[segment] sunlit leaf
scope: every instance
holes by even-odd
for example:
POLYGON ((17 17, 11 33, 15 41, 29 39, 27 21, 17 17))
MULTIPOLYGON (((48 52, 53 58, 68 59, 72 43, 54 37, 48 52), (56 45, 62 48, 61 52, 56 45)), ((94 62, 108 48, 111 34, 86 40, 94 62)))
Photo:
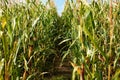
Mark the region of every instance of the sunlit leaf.
POLYGON ((28 67, 28 63, 24 56, 23 55, 24 63, 24 67, 27 72, 29 68, 28 67))
POLYGON ((0 62, 0 76, 1 76, 4 65, 4 60, 3 58, 0 62))
POLYGON ((6 19, 4 17, 1 22, 2 26, 2 29, 4 29, 7 23, 6 19))
POLYGON ((2 37, 3 33, 3 31, 0 31, 0 39, 2 37))

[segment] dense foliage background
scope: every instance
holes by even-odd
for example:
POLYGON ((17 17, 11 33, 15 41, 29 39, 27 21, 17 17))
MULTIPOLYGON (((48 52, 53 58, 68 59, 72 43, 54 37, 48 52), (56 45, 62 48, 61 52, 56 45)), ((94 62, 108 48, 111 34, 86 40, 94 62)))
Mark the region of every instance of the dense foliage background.
MULTIPOLYGON (((93 79, 101 80, 120 80, 120 57, 119 59, 120 51, 120 23, 120 5, 119 1, 114 2, 112 0, 108 2, 94 1, 94 0, 89 4, 83 0, 76 0, 76 2, 67 0, 65 6, 64 10, 61 16, 58 15, 53 0, 49 0, 44 6, 40 1, 39 3, 34 1, 27 0, 27 3, 22 3, 16 4, 18 3, 10 4, 7 0, 1 1, 0 10, 0 80, 44 80, 48 77, 55 76, 55 68, 63 65, 65 60, 67 59, 67 63, 72 63, 68 65, 71 67, 70 71, 72 71, 71 76, 72 74, 71 80, 95 80, 93 79)), ((66 80, 63 72, 63 77, 57 78, 59 77, 51 78, 51 80, 66 80)))

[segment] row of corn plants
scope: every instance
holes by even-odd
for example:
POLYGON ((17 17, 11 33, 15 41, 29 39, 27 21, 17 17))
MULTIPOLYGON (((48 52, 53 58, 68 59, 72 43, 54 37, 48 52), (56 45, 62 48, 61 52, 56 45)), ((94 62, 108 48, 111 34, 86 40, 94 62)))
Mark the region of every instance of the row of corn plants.
POLYGON ((0 13, 0 59, 0 80, 25 80, 37 80, 42 79, 44 78, 44 74, 46 74, 50 71, 47 70, 52 70, 52 65, 54 58, 54 56, 57 56, 57 53, 58 51, 56 47, 57 40, 60 33, 59 29, 61 25, 61 21, 58 19, 60 18, 57 13, 53 2, 52 1, 48 1, 46 4, 46 6, 44 6, 41 2, 37 3, 33 0, 26 0, 26 3, 19 3, 9 4, 11 3, 7 0, 1 0, 0 13), (51 57, 48 57, 52 55, 53 55, 53 58, 49 62, 45 62, 51 57), (47 64, 50 63, 52 64, 47 64))
POLYGON ((102 80, 119 80, 120 71, 119 66, 120 68, 120 60, 119 56, 120 52, 120 38, 119 33, 120 29, 119 24, 120 26, 120 5, 119 0, 115 2, 111 0, 109 1, 103 2, 99 0, 98 1, 92 0, 89 4, 84 0, 66 0, 65 7, 63 12, 61 16, 58 16, 54 2, 50 0, 44 6, 41 2, 37 2, 34 0, 26 0, 26 3, 19 3, 10 4, 8 0, 1 0, 0 3, 0 41, 0 80, 38 80, 44 79, 44 75, 49 74, 54 70, 54 61, 56 56, 62 58, 61 66, 65 58, 69 57, 71 66, 73 66, 73 71, 71 79, 74 80, 91 80, 95 79, 102 80))
POLYGON ((64 21, 64 25, 63 25, 67 31, 66 30, 66 35, 67 39, 63 40, 67 42, 68 42, 69 47, 67 51, 63 53, 63 61, 68 55, 71 57, 71 61, 70 62, 74 69, 73 68, 72 80, 95 80, 93 79, 100 80, 109 80, 113 79, 114 80, 118 80, 120 79, 119 74, 120 76, 120 70, 119 66, 120 66, 119 60, 120 48, 120 42, 119 35, 120 27, 119 28, 120 21, 119 23, 120 14, 119 16, 120 6, 119 1, 114 2, 113 0, 103 2, 99 0, 97 1, 93 0, 89 5, 85 0, 76 0, 75 2, 72 0, 71 1, 67 0, 66 3, 64 11, 61 17, 62 17, 64 21))

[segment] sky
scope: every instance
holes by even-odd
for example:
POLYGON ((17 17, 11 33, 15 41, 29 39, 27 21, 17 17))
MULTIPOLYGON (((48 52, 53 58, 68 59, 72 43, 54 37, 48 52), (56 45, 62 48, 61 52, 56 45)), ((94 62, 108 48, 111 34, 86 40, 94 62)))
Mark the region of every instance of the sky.
POLYGON ((57 8, 57 11, 59 15, 61 14, 64 8, 65 0, 55 0, 55 4, 57 8))
MULTIPOLYGON (((61 15, 62 11, 63 11, 65 2, 67 0, 53 0, 55 3, 55 5, 57 9, 58 14, 61 15)), ((42 1, 45 5, 45 2, 48 0, 42 0, 42 1)))
MULTIPOLYGON (((57 8, 57 11, 60 16, 61 14, 64 9, 64 5, 66 0, 52 0, 54 1, 57 8)), ((44 3, 48 0, 40 0, 44 3)), ((86 0, 89 2, 90 2, 90 0, 86 0)))

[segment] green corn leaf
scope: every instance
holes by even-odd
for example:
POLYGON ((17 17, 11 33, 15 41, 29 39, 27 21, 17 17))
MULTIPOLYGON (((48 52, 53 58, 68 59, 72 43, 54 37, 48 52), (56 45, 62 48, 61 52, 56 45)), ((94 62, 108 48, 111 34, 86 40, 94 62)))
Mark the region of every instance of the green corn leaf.
MULTIPOLYGON (((91 19, 92 17, 91 11, 88 11, 86 14, 88 15, 85 17, 89 19, 84 19, 86 20, 90 19, 90 20, 89 24, 84 23, 83 30, 85 33, 90 39, 93 44, 94 44, 95 48, 99 50, 103 57, 104 56, 106 60, 107 58, 107 56, 106 55, 98 45, 97 43, 98 41, 97 42, 97 37, 95 35, 95 39, 92 33, 91 35, 91 33, 88 29, 88 28, 92 23, 92 30, 94 26, 95 28, 95 25, 93 19, 91 19), (89 16, 90 16, 91 17, 89 17, 89 16)), ((87 21, 85 21, 85 22, 86 22, 87 21)))
POLYGON ((27 72, 29 68, 28 67, 28 63, 24 56, 23 55, 24 63, 24 67, 27 72))

